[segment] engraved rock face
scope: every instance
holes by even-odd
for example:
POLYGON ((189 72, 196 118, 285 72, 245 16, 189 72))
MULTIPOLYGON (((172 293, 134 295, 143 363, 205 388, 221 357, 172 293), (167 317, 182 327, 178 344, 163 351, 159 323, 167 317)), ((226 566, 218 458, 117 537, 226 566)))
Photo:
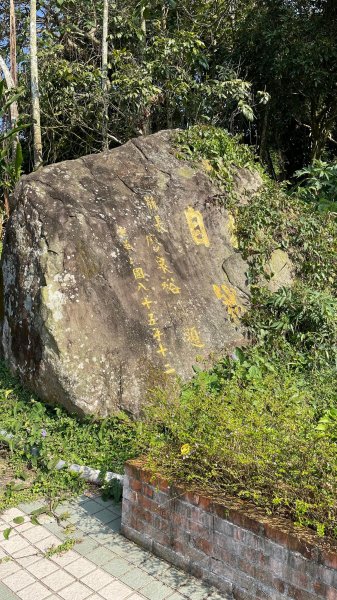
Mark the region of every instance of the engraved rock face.
MULTIPOLYGON (((16 191, 16 205, 7 228, 3 257, 4 307, 2 334, 3 353, 12 370, 33 390, 48 402, 59 403, 80 413, 97 413, 105 415, 122 408, 138 415, 148 389, 178 375, 185 380, 193 374, 192 366, 199 360, 209 360, 246 342, 240 319, 249 302, 249 290, 246 280, 247 265, 238 253, 231 216, 213 200, 218 191, 205 172, 177 159, 170 143, 171 132, 161 132, 152 136, 136 139, 110 152, 50 166, 22 179, 16 191)), ((243 172, 241 183, 253 177, 243 172)))

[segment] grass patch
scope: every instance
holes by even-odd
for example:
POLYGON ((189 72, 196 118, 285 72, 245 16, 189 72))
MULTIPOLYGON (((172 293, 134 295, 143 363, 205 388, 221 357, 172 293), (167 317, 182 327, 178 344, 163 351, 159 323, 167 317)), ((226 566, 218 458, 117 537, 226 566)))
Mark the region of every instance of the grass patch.
MULTIPOLYGON (((0 490, 0 508, 4 508, 21 501, 27 501, 43 495, 51 498, 62 497, 67 493, 72 494, 80 492, 86 484, 75 474, 70 473, 66 470, 56 471, 55 466, 60 459, 101 470, 103 476, 106 471, 123 473, 125 460, 137 455, 138 449, 135 424, 124 414, 102 419, 91 417, 80 419, 69 414, 60 407, 51 407, 41 402, 33 395, 23 388, 10 374, 4 364, 0 362, 0 401, 1 405, 0 428, 13 435, 7 454, 7 460, 13 477, 11 481, 6 480, 4 489, 0 490)), ((9 442, 2 437, 3 448, 7 448, 9 442)))

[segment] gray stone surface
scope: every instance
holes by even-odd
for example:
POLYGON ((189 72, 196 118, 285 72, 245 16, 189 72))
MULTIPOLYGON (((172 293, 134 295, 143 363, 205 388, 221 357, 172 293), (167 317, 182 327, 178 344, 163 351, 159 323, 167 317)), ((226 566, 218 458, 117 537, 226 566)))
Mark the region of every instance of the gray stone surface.
MULTIPOLYGON (((214 199, 218 191, 205 173, 177 159, 170 143, 170 132, 161 132, 146 138, 138 138, 111 152, 49 166, 23 178, 16 191, 16 205, 7 228, 2 264, 4 285, 3 353, 13 372, 19 375, 24 383, 47 401, 61 404, 80 413, 97 413, 105 415, 120 408, 138 414, 148 389, 158 382, 162 385, 176 375, 185 379, 193 375, 192 366, 199 360, 212 358, 245 342, 244 332, 239 320, 248 303, 249 291, 246 280, 247 266, 238 253, 232 219, 225 209, 218 206, 214 199)), ((240 169, 237 179, 240 193, 257 190, 260 179, 240 169)))

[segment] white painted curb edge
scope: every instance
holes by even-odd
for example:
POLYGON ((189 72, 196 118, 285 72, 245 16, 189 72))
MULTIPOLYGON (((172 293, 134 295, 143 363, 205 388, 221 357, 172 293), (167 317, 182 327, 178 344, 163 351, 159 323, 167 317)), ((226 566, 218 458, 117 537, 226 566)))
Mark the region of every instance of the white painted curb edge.
MULTIPOLYGON (((69 465, 66 461, 61 460, 56 464, 55 469, 60 470, 66 468, 73 473, 79 474, 81 478, 87 481, 96 485, 101 485, 106 482, 110 482, 114 480, 118 480, 123 486, 124 475, 118 474, 111 472, 106 473, 103 480, 100 475, 100 471, 87 466, 81 466, 77 464, 73 464, 69 465)), ((15 437, 11 434, 4 430, 0 430, 0 435, 9 441, 15 437)))

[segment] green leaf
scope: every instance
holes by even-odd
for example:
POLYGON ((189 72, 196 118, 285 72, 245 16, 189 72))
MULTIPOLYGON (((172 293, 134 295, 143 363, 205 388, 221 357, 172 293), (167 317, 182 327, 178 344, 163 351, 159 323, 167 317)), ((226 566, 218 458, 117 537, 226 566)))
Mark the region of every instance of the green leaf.
POLYGON ((10 534, 12 530, 11 526, 10 528, 5 529, 3 533, 4 539, 7 540, 9 539, 10 534))
POLYGON ((24 523, 24 518, 23 516, 19 516, 15 518, 14 517, 13 522, 18 525, 19 525, 23 523, 24 523))

